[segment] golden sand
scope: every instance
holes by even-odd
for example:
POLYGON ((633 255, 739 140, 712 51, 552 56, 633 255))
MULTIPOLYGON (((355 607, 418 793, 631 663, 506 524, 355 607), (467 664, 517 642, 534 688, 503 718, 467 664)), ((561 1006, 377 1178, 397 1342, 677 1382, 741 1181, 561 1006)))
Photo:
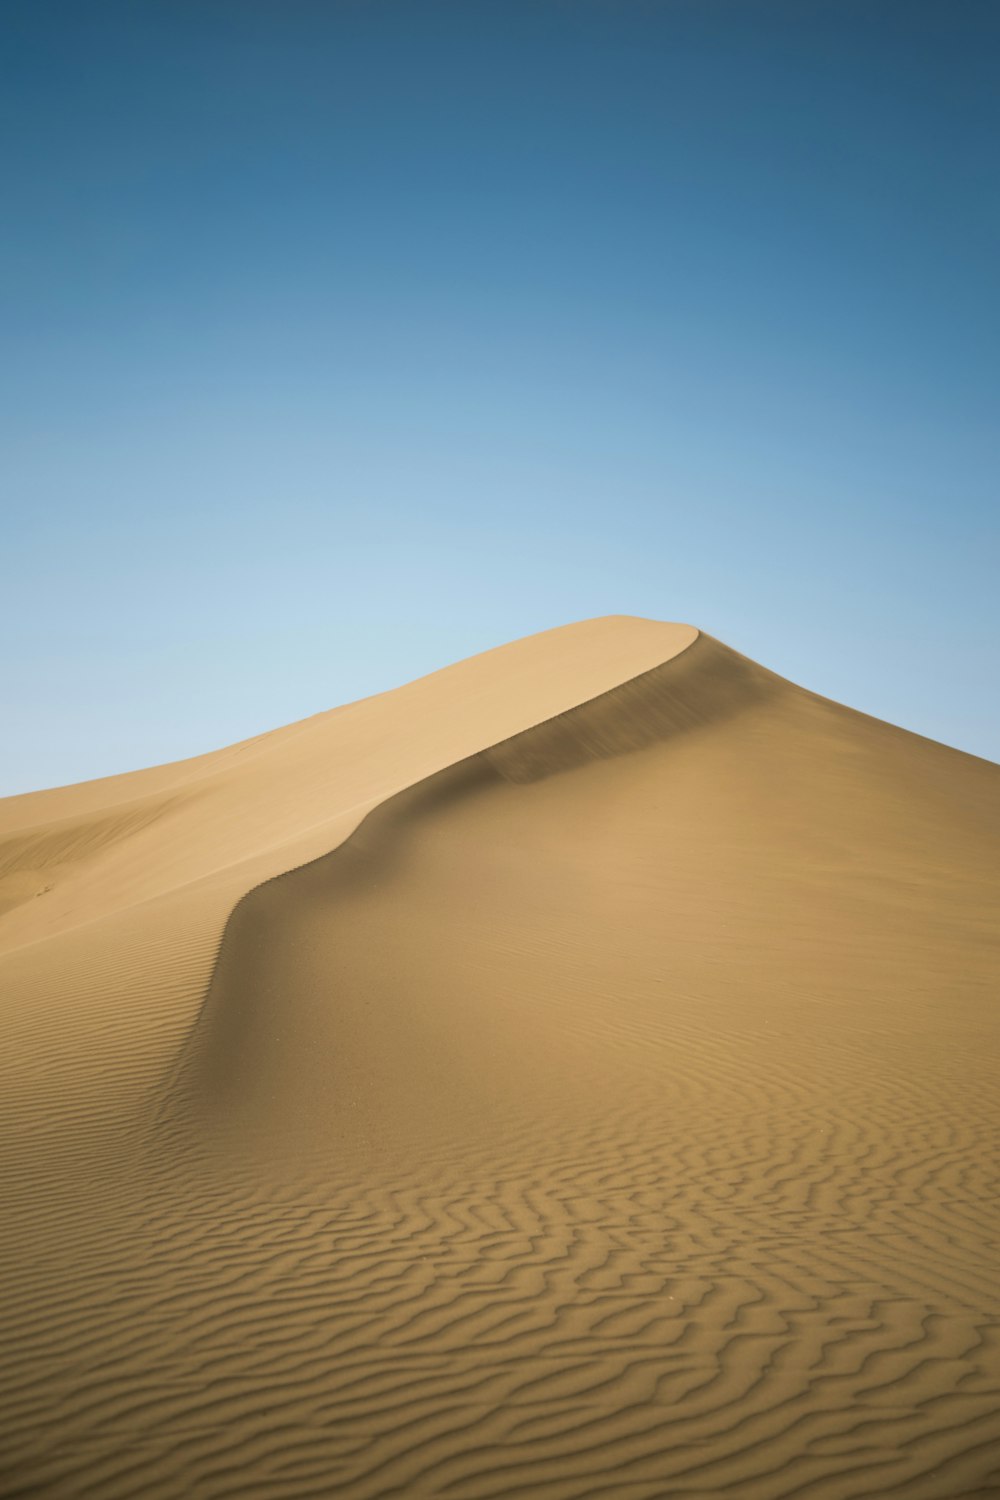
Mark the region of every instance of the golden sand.
POLYGON ((0 1495, 50 1497, 274 1497, 742 1497, 757 1500, 1000 1496, 1000 1198, 998 1188, 1000 769, 798 689, 692 628, 614 616, 519 641, 399 689, 195 760, 0 802, 0 1495))

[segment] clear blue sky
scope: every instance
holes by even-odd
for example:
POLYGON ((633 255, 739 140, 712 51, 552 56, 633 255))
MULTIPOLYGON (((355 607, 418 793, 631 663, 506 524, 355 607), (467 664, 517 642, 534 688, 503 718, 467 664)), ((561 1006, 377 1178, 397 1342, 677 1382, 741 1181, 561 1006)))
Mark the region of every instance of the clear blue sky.
POLYGON ((0 88, 4 162, 1 235, 3 532, 1 793, 70 781, 199 752, 389 686, 508 639, 585 616, 617 612, 689 620, 804 685, 973 752, 1000 758, 997 640, 998 151, 1000 8, 991 0, 494 0, 137 0, 122 4, 5 0, 0 88))

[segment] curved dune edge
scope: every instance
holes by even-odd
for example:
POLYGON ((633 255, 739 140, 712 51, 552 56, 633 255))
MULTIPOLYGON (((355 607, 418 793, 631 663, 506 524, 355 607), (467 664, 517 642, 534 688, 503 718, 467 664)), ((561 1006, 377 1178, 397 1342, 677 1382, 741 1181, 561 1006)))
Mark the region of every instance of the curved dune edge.
POLYGON ((108 1110, 145 1114, 150 1079, 169 1071, 199 1010, 233 909, 248 890, 337 848, 373 805, 502 736, 512 726, 527 726, 672 656, 698 638, 694 627, 613 615, 564 626, 506 644, 389 691, 192 760, 0 801, 0 866, 5 848, 14 858, 3 869, 7 892, 20 903, 0 916, 0 1120, 31 1120, 33 1129, 63 1132, 62 1151, 72 1157, 96 1148, 108 1110), (45 1034, 63 1037, 65 1047, 53 1058, 45 1034))
POLYGON ((242 863, 250 867, 245 889, 324 852, 323 825, 364 811, 398 790, 505 736, 542 721, 686 649, 699 635, 694 627, 613 615, 544 631, 438 670, 399 688, 344 706, 203 756, 116 777, 0 800, 0 905, 6 878, 10 906, 0 922, 0 956, 206 880, 236 880, 242 863), (45 874, 55 846, 75 846, 76 861, 56 863, 56 890, 45 874))
MULTIPOLYGON (((190 1085, 193 1060, 203 1049, 205 1028, 213 1025, 218 989, 226 983, 219 971, 242 942, 251 941, 263 921, 268 892, 313 868, 326 866, 361 840, 369 850, 376 844, 391 858, 392 844, 408 823, 425 816, 487 774, 517 785, 564 774, 594 761, 636 753, 655 744, 719 724, 783 691, 802 691, 699 630, 690 643, 653 668, 432 773, 370 806, 347 836, 315 858, 276 873, 243 893, 230 912, 220 940, 197 1020, 167 1085, 158 1115, 161 1121, 171 1116, 171 1098, 190 1085)), ((221 1073, 227 1073, 237 1039, 223 1022, 221 1073)), ((213 1092, 228 1093, 216 1077, 213 1092)), ((241 1013, 235 1022, 237 1033, 245 1021, 241 1013)), ((233 1005, 242 1012, 245 1003, 241 997, 233 1005)))

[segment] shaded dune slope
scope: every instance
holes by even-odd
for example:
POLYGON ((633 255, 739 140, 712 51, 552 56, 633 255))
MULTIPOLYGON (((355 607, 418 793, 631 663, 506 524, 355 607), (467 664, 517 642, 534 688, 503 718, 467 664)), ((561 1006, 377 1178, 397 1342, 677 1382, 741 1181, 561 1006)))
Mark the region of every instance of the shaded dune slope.
MULTIPOLYGON (((302 790, 294 836, 275 838, 271 812, 261 814, 233 868, 212 864, 160 895, 11 952, 0 971, 23 976, 18 1010, 36 1096, 7 1155, 21 1210, 16 1230, 0 1226, 6 1345, 0 1360, 0 1469, 10 1493, 62 1496, 449 1497, 709 1497, 944 1500, 1000 1494, 1000 1312, 995 1275, 1000 1226, 996 901, 1000 863, 1000 770, 800 690, 708 637, 595 622, 551 647, 568 669, 559 691, 546 690, 546 638, 523 644, 538 690, 493 665, 492 709, 469 699, 484 666, 383 699, 339 744, 336 795, 328 789, 335 721, 302 727, 266 752, 302 790), (67 989, 89 942, 95 949, 86 1010, 105 1006, 105 1031, 31 1032, 26 1000, 34 973, 43 1019, 72 1011, 67 989), (198 910, 207 954, 179 978, 198 910), (389 730, 408 743, 371 758, 389 730), (56 1095, 73 1100, 63 1132, 56 1095)), ((122 800, 178 796, 168 775, 122 800)), ((137 839, 188 815, 172 804, 137 839)))
MULTIPOLYGON (((281 874, 245 895, 229 919, 203 1007, 168 1094, 166 1117, 179 1098, 191 1105, 200 1093, 204 1110, 214 1116, 231 1100, 239 1105, 239 1136, 246 1141, 247 1107, 255 1096, 268 1100, 261 1127, 278 1136, 303 1106, 305 1078, 314 1058, 320 1075, 313 1098, 334 1099, 339 1091, 327 1072, 338 1051, 334 1037, 320 1039, 326 1021, 336 1030, 344 1011, 335 984, 336 952, 325 953, 320 973, 312 975, 324 993, 300 1018, 281 974, 291 954, 275 937, 287 919, 294 929, 304 910, 319 910, 323 920, 349 925, 354 919, 356 898, 392 879, 421 830, 506 784, 527 784, 563 774, 593 762, 611 760, 668 743, 680 736, 722 724, 790 687, 779 678, 703 634, 680 655, 596 697, 488 747, 391 797, 370 813, 344 843, 307 866, 281 874), (287 1087, 278 1094, 272 1076, 279 1067, 286 1075, 287 1087), (287 1039, 297 1037, 302 1048, 289 1057, 287 1039)), ((349 1075, 356 1064, 367 1072, 374 1057, 384 1053, 384 1038, 369 1050, 367 1037, 358 1042, 369 1058, 340 1059, 340 1068, 349 1075)), ((489 845, 470 851, 473 878, 491 862, 489 845)), ((450 947, 454 919, 443 932, 435 923, 434 939, 450 947)), ((458 1079, 449 1063, 440 1070, 453 1089, 458 1079)), ((518 808, 504 799, 500 816, 509 818, 518 808)), ((530 830, 522 856, 531 859, 530 830)))
MULTIPOLYGON (((698 968, 714 968, 713 990, 736 994, 749 1014, 762 1002, 745 967, 777 960, 767 983, 783 993, 799 983, 810 1007, 825 990, 834 1004, 853 979, 870 989, 875 971, 901 970, 911 1003, 935 978, 929 967, 915 992, 920 917, 955 920, 968 965, 991 960, 988 907, 968 907, 969 878, 988 877, 999 837, 992 766, 965 767, 964 801, 950 785, 956 753, 818 699, 703 635, 679 657, 428 778, 380 805, 336 851, 249 892, 231 916, 203 1008, 180 1063, 173 1102, 193 1110, 199 1128, 232 1110, 237 1141, 279 1140, 297 1118, 306 1136, 337 1139, 363 1122, 368 1140, 386 1139, 393 1113, 401 1117, 397 1144, 424 1147, 422 1106, 468 1093, 463 1140, 483 1122, 482 1098, 498 1085, 496 1016, 512 1004, 495 995, 498 962, 512 967, 504 982, 518 995, 558 992, 574 962, 606 985, 604 1008, 621 1022, 631 997, 613 965, 643 962, 667 994, 681 954, 696 944, 686 982, 704 983, 698 968), (483 991, 485 955, 492 964, 489 1001, 469 1002, 483 991), (435 989, 414 965, 434 954, 435 989), (627 953, 610 914, 631 926, 627 953), (533 784, 569 776, 547 795, 533 784), (381 1076, 381 1086, 359 1090, 357 1079, 381 1076), (510 903, 530 890, 529 915, 510 903), (455 978, 458 953, 467 954, 467 971, 455 978), (595 923, 596 950, 581 962, 595 923), (414 1046, 425 1070, 414 1080, 414 1046), (503 951, 523 936, 524 952, 503 951)), ((511 1098, 526 1093, 545 1008, 535 999, 513 1011, 504 1061, 511 1098)))

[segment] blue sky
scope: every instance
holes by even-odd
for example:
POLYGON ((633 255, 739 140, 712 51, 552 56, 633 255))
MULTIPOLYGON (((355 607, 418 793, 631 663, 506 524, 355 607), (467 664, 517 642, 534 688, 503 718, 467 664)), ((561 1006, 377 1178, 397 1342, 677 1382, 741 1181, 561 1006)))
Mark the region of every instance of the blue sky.
POLYGON ((979 754, 1000 759, 997 657, 998 128, 1000 12, 992 3, 856 0, 454 0, 183 0, 77 4, 6 0, 0 83, 4 168, 0 253, 3 548, 0 794, 91 777, 199 752, 398 683, 501 641, 593 614, 630 613, 689 620, 808 687, 979 754))

